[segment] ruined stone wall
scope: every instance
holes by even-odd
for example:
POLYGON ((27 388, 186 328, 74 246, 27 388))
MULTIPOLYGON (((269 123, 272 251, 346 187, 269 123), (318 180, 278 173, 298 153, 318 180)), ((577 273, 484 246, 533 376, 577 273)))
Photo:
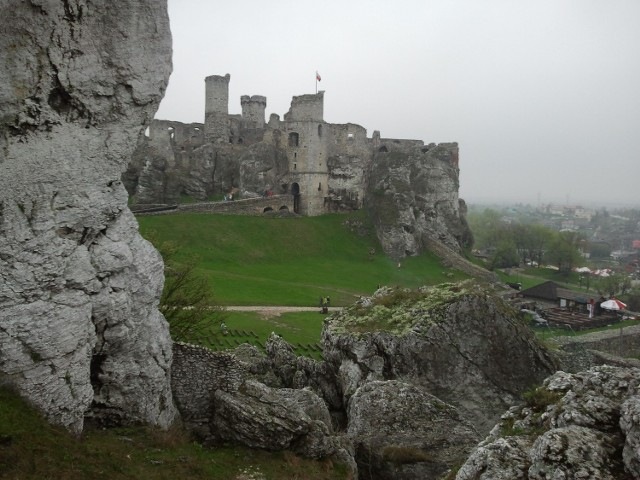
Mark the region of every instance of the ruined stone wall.
POLYGON ((291 103, 290 109, 284 116, 284 121, 312 121, 323 122, 323 113, 324 91, 321 91, 315 94, 309 94, 298 96, 294 96, 291 103))
POLYGON ((249 375, 247 365, 237 359, 232 353, 224 352, 213 352, 205 348, 183 343, 175 343, 171 380, 172 388, 175 401, 184 420, 189 423, 196 423, 203 426, 209 424, 209 419, 212 414, 211 405, 214 392, 219 389, 228 392, 234 392, 249 375))
MULTIPOLYGON (((168 214, 193 212, 202 213, 227 214, 261 216, 270 212, 293 212, 293 197, 290 195, 275 195, 267 198, 253 198, 230 201, 218 202, 208 202, 178 205, 176 209, 164 209, 157 211, 138 211, 135 215, 164 215, 168 214)), ((152 206, 149 210, 153 210, 152 206)))
MULTIPOLYGON (((570 352, 577 352, 587 350, 595 350, 607 353, 621 357, 627 357, 638 358, 640 355, 640 325, 636 325, 617 329, 598 332, 572 337, 557 337, 551 340, 560 346, 564 350, 570 352)), ((594 366, 589 364, 587 367, 594 366)))
POLYGON ((325 129, 328 137, 329 155, 327 164, 329 176, 328 181, 328 193, 326 207, 331 211, 356 210, 362 208, 365 195, 367 180, 367 173, 372 161, 372 140, 368 139, 366 129, 356 124, 331 124, 325 129))

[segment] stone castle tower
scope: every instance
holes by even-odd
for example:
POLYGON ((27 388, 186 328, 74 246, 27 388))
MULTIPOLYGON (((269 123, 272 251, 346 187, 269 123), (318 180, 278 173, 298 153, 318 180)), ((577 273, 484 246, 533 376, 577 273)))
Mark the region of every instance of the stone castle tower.
POLYGON ((205 78, 205 138, 207 142, 216 143, 227 142, 230 134, 228 118, 228 110, 229 88, 230 74, 223 76, 213 75, 205 78))
POLYGON ((243 121, 245 122, 246 128, 255 128, 259 129, 264 128, 265 123, 266 97, 258 95, 249 96, 244 94, 241 98, 242 116, 243 121))
POLYGON ((323 117, 323 111, 324 91, 316 94, 311 94, 293 97, 290 109, 285 115, 283 124, 281 128, 287 135, 286 148, 289 164, 290 179, 292 186, 291 190, 295 197, 294 202, 295 209, 304 215, 318 215, 326 212, 324 205, 324 199, 328 193, 327 138, 323 131, 325 127, 323 117))

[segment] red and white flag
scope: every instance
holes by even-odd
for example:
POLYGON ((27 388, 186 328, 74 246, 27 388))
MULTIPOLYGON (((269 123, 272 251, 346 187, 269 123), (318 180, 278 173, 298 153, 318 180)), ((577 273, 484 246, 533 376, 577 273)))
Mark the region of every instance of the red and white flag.
POLYGON ((316 79, 317 81, 321 81, 321 77, 319 73, 316 70, 316 79))

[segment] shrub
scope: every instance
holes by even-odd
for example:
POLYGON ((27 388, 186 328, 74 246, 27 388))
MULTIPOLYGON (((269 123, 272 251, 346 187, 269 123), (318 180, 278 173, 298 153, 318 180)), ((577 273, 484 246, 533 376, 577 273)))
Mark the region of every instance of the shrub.
POLYGON ((553 392, 544 387, 537 387, 523 393, 522 397, 528 407, 529 407, 535 412, 544 412, 548 406, 556 404, 564 395, 560 392, 553 392))

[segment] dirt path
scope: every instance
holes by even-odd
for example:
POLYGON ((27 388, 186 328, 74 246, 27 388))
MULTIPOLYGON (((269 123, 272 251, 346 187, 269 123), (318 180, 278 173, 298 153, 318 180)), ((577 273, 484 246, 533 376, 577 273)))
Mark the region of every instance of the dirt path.
MULTIPOLYGON (((312 311, 319 312, 321 307, 283 306, 224 306, 228 311, 253 312, 258 312, 261 317, 268 318, 291 312, 312 311)), ((330 312, 342 310, 342 307, 329 307, 330 312)))

